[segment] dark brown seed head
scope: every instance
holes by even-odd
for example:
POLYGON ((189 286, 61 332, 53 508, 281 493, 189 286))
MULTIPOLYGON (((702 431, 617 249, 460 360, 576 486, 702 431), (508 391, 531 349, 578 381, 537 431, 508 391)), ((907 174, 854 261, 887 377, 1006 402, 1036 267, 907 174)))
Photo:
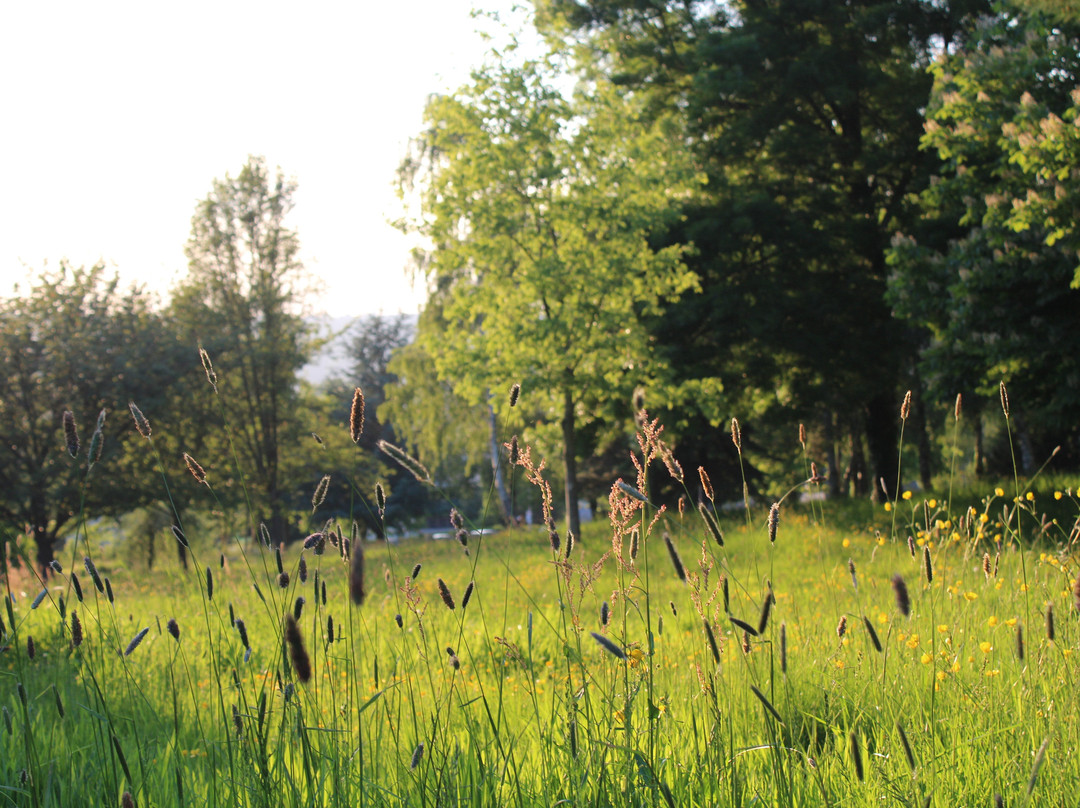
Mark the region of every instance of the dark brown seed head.
POLYGON ((773 503, 770 509, 768 517, 768 533, 770 542, 775 544, 779 520, 779 503, 773 503))
POLYGON ((453 610, 455 609, 455 602, 449 588, 443 579, 441 577, 437 579, 438 588, 442 600, 448 609, 453 610))
POLYGON ((356 387, 353 395, 350 412, 350 435, 353 442, 358 444, 363 432, 365 408, 365 399, 361 387, 356 387))
POLYGON ((332 616, 328 615, 327 620, 327 639, 329 643, 333 643, 335 638, 334 623, 332 616))
POLYGON ((1024 660, 1025 652, 1025 648, 1023 634, 1023 626, 1019 622, 1016 627, 1016 647, 1018 659, 1022 662, 1024 660))
POLYGON ((206 479, 206 474, 202 466, 187 453, 183 453, 183 458, 189 471, 199 483, 205 483, 206 479))
POLYGON ((349 582, 350 596, 354 604, 361 605, 366 597, 364 585, 364 555, 362 543, 358 541, 352 544, 351 552, 349 582))
POLYGON ((916 549, 917 545, 913 537, 910 534, 907 538, 907 546, 910 554, 912 558, 916 558, 916 549))
POLYGON ((864 779, 864 772, 860 746, 856 735, 853 731, 850 735, 850 749, 856 776, 861 783, 864 779))
POLYGON ((235 622, 235 626, 242 644, 245 649, 250 650, 250 644, 245 622, 242 618, 236 618, 235 622))
MULTIPOLYGON (((637 528, 634 528, 631 533, 629 552, 631 561, 635 561, 639 551, 639 532, 637 528)), ((1078 610, 1080 610, 1080 594, 1077 595, 1078 610)), ((1076 586, 1080 587, 1080 577, 1076 586)))
POLYGON ((932 583, 933 577, 933 567, 929 546, 924 544, 923 551, 923 564, 926 580, 928 584, 932 583))
POLYGON ((516 434, 511 438, 508 457, 511 466, 516 466, 520 458, 520 451, 519 446, 518 437, 516 434))
POLYGON ((138 407, 134 402, 129 402, 129 409, 133 417, 136 428, 141 436, 148 439, 151 437, 151 428, 149 422, 138 407))
POLYGON ((306 599, 302 596, 298 596, 294 603, 294 617, 298 620, 300 620, 302 613, 303 607, 306 603, 306 599))
POLYGON ((742 635, 741 644, 742 649, 745 655, 751 653, 751 645, 750 636, 749 632, 744 630, 742 635))
POLYGON ((685 583, 687 579, 685 568, 677 550, 669 534, 665 530, 663 538, 677 576, 681 581, 685 583))
POLYGON ((468 547, 468 531, 463 528, 456 530, 455 537, 456 541, 463 547, 467 549, 468 547))
POLYGON ((511 408, 515 407, 519 399, 521 390, 521 385, 518 383, 514 383, 511 388, 509 394, 509 404, 511 408))
POLYGON ((136 803, 132 795, 129 791, 124 791, 122 797, 121 804, 121 808, 136 808, 136 803))
POLYGON ((878 636, 872 624, 868 618, 864 615, 863 619, 864 625, 870 638, 872 644, 877 652, 881 653, 883 650, 878 636))
POLYGON ((767 627, 771 611, 771 607, 774 600, 771 588, 767 593, 762 606, 757 629, 759 635, 764 633, 767 627))
POLYGON ((720 578, 720 582, 722 590, 723 600, 723 605, 725 613, 730 614, 729 601, 729 583, 727 577, 722 575, 720 578))
POLYGON ((982 561, 982 568, 986 579, 989 580, 992 575, 990 553, 985 552, 982 561))
POLYGON ((301 583, 306 583, 308 575, 308 569, 306 560, 302 554, 298 562, 298 576, 301 583))
POLYGON ((414 582, 420 573, 422 568, 422 563, 417 563, 412 570, 410 577, 414 582))
POLYGON ((608 603, 605 600, 602 604, 600 611, 600 622, 602 626, 606 626, 608 622, 610 612, 608 603))
POLYGON ((36 648, 32 636, 28 636, 27 641, 27 653, 28 659, 32 661, 35 657, 36 653, 36 648))
POLYGON ((424 750, 424 744, 420 742, 414 750, 410 762, 410 770, 416 769, 422 761, 424 750))
POLYGON ((549 526, 548 531, 550 547, 553 553, 558 554, 561 548, 561 539, 558 530, 551 526, 549 526))
POLYGON ((566 535, 565 552, 565 558, 569 559, 575 546, 575 537, 572 531, 568 530, 566 535))
POLYGON ((395 615, 395 621, 400 630, 403 626, 403 619, 401 613, 395 615))
POLYGON ((235 703, 232 707, 232 716, 235 730, 238 736, 242 735, 243 731, 243 724, 240 712, 235 703))
POLYGON ((290 581, 290 577, 288 572, 283 571, 277 575, 277 584, 279 588, 284 589, 288 588, 290 581))
POLYGON ((910 614, 910 600, 907 587, 901 575, 898 573, 893 576, 892 581, 897 607, 901 614, 907 618, 910 614))
POLYGON ((114 595, 110 580, 107 576, 103 580, 105 585, 107 598, 110 603, 114 603, 114 595))
POLYGON ((100 593, 104 593, 104 584, 93 561, 88 557, 84 557, 84 565, 93 582, 100 593))
POLYGON ((386 499, 385 491, 381 482, 376 484, 375 492, 376 496, 376 503, 381 515, 385 511, 386 499))
POLYGON ((842 615, 839 620, 836 630, 838 638, 843 639, 846 632, 847 626, 847 619, 846 615, 842 615))
POLYGON ((78 435, 74 416, 71 411, 64 411, 62 417, 62 421, 67 451, 72 458, 77 457, 80 449, 80 443, 78 435))
MULTIPOLYGON (((671 610, 673 616, 678 617, 678 611, 673 601, 669 601, 669 606, 671 610)), ((606 606, 606 601, 605 604, 606 606)))
POLYGON ((916 768, 915 757, 914 759, 913 751, 908 738, 902 724, 898 720, 896 727, 906 759, 913 774, 916 768))
POLYGON ((705 633, 710 650, 716 664, 719 664, 720 660, 720 653, 713 630, 708 620, 703 621, 705 633))
POLYGON ((1055 628, 1053 607, 1053 603, 1048 603, 1046 613, 1046 632, 1047 640, 1051 642, 1055 641, 1055 628))
POLYGON ((285 620, 285 638, 295 673, 300 682, 305 684, 310 680, 312 672, 310 659, 305 647, 298 623, 292 614, 287 614, 285 620))
POLYGON ((166 627, 169 634, 178 642, 180 637, 180 632, 177 621, 173 618, 170 618, 167 622, 166 627))
POLYGON ((77 612, 73 611, 71 614, 71 645, 73 649, 80 646, 83 640, 83 633, 81 624, 77 612))
POLYGON ((462 609, 465 610, 471 598, 475 588, 475 581, 471 581, 467 586, 462 599, 462 609))
POLYGON ((211 567, 207 566, 206 569, 206 582, 207 596, 208 600, 212 600, 214 591, 213 576, 211 567))

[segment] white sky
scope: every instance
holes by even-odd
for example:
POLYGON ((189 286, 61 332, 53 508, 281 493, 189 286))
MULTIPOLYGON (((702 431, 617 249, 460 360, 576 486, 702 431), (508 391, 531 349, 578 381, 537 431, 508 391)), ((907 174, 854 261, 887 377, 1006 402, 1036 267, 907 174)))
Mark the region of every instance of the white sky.
POLYGON ((187 269, 183 251, 197 201, 205 197, 214 178, 237 173, 249 154, 262 155, 298 182, 292 224, 299 230, 304 264, 325 286, 312 308, 337 316, 416 310, 425 297, 407 281, 408 241, 387 223, 403 212, 391 186, 409 138, 419 132, 427 94, 451 90, 463 83, 490 47, 475 30, 492 24, 471 18, 472 5, 509 12, 510 0, 362 0, 267 2, 58 2, 5 0, 0 6, 0 150, 4 165, 0 187, 0 295, 11 295, 15 284, 66 258, 77 266, 103 259, 126 279, 141 281, 164 294, 187 269))

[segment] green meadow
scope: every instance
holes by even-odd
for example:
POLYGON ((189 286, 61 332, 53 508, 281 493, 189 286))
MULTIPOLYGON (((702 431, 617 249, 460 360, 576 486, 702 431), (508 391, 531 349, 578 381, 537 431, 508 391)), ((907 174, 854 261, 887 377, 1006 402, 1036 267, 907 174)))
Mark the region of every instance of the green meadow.
MULTIPOLYGON (((16 806, 439 806, 990 805, 1071 804, 1079 774, 1080 730, 1075 703, 1077 628, 1076 491, 1068 486, 971 491, 964 506, 927 493, 856 511, 797 499, 820 484, 795 477, 792 492, 775 506, 749 503, 723 512, 708 498, 700 508, 657 508, 649 497, 650 481, 684 474, 654 426, 639 435, 638 477, 612 485, 608 520, 590 523, 576 542, 542 526, 458 533, 459 540, 353 541, 351 526, 333 523, 283 551, 246 538, 220 544, 190 537, 192 566, 146 574, 84 524, 59 555, 61 568, 42 582, 29 563, 8 570, 0 667, 0 804, 16 806)), ((515 489, 536 484, 549 508, 552 492, 527 449, 511 472, 515 489)), ((720 499, 696 469, 691 482, 720 499)))

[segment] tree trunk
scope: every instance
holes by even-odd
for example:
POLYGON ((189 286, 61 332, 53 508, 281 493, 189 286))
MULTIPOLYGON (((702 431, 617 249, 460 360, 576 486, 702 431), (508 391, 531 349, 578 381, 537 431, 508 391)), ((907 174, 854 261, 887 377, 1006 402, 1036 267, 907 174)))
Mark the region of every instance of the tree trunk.
POLYGON ((825 412, 823 420, 823 425, 825 444, 825 457, 828 479, 828 494, 831 499, 839 498, 841 491, 841 482, 838 465, 835 441, 835 414, 830 410, 825 412))
POLYGON ((498 439, 497 423, 494 409, 488 405, 490 432, 490 446, 493 480, 504 524, 511 524, 513 517, 511 501, 505 483, 498 439))
POLYGON ((894 499, 898 464, 898 433, 899 405, 890 393, 878 394, 868 402, 867 409, 866 429, 867 441, 873 477, 870 494, 873 502, 890 501, 894 499))
POLYGON ((564 392, 564 409, 562 421, 562 426, 564 449, 564 463, 566 520, 567 528, 574 535, 575 539, 580 539, 580 523, 578 509, 578 490, 576 460, 576 438, 575 409, 571 392, 567 388, 564 392))

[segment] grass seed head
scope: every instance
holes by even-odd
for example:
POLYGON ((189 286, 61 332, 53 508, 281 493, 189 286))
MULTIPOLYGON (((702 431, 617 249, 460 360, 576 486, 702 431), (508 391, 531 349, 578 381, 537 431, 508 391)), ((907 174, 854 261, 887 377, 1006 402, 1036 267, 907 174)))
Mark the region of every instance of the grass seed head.
POLYGON ((600 622, 601 626, 607 626, 610 614, 609 606, 607 601, 603 601, 600 611, 600 622))
POLYGON ((183 453, 183 458, 189 471, 199 483, 206 483, 206 473, 202 466, 190 455, 186 453, 183 453))
POLYGON ((364 426, 365 404, 365 400, 363 392, 360 387, 355 387, 350 410, 350 437, 354 443, 358 443, 362 435, 364 426))
POLYGON ((892 577, 892 585, 895 596, 897 608, 904 617, 909 617, 911 609, 910 600, 907 586, 902 576, 898 573, 892 577))
POLYGON ((136 808, 136 803, 132 795, 129 791, 124 791, 121 800, 121 808, 136 808))
POLYGON ((424 743, 419 743, 413 751, 410 762, 410 770, 415 770, 420 764, 422 760, 424 751, 424 743))
POLYGON ((787 637, 786 622, 782 622, 780 628, 780 663, 782 673, 786 674, 787 670, 787 637))
POLYGON ((767 627, 771 611, 771 607, 774 600, 771 588, 767 593, 762 605, 757 631, 759 635, 764 634, 767 627))
POLYGON ((779 503, 773 503, 770 509, 768 517, 768 533, 770 542, 775 543, 777 535, 777 531, 779 522, 779 503))
POLYGON ((180 636, 180 632, 178 624, 175 618, 171 618, 167 621, 166 628, 175 641, 179 642, 180 636))
POLYGON ((863 622, 869 636, 872 644, 877 652, 881 653, 883 650, 881 643, 876 631, 868 617, 863 616, 863 622))
POLYGON ((1053 607, 1053 603, 1048 603, 1046 613, 1046 636, 1048 641, 1053 642, 1055 639, 1055 627, 1053 607))
POLYGON ((519 399, 521 390, 521 385, 518 383, 514 383, 510 389, 509 394, 509 404, 511 408, 515 407, 519 399))
POLYGON ((836 633, 839 639, 843 639, 846 633, 847 627, 847 616, 843 614, 840 618, 836 628, 836 633))
POLYGON ((910 415, 911 408, 912 394, 911 390, 908 390, 905 394, 900 411, 901 420, 906 422, 910 415))
POLYGON ((850 750, 855 773, 857 778, 861 783, 864 779, 864 771, 860 745, 856 733, 852 732, 850 735, 850 750))
POLYGON ((287 589, 289 585, 290 581, 290 577, 288 572, 283 571, 278 574, 276 579, 278 587, 281 589, 287 589))
POLYGON ((605 650, 612 655, 621 660, 627 660, 625 652, 615 642, 603 635, 592 631, 591 635, 598 644, 605 650))
POLYGON ((323 503, 327 495, 331 477, 330 475, 324 475, 317 485, 312 497, 312 511, 317 510, 323 503))
POLYGON ((303 685, 311 680, 312 670, 310 658, 304 645, 303 638, 298 624, 293 614, 287 614, 285 620, 285 638, 294 670, 298 679, 303 685))
POLYGON ((130 656, 134 651, 138 647, 149 631, 149 628, 143 628, 133 637, 124 651, 124 656, 130 656))
POLYGON ((71 614, 71 648, 77 648, 83 643, 83 632, 81 623, 78 616, 77 612, 73 611, 71 614))
POLYGON ((924 573, 926 578, 927 584, 931 584, 934 576, 933 571, 933 567, 931 553, 928 545, 924 545, 923 550, 923 561, 924 573))
POLYGON ((386 505, 386 497, 384 488, 381 482, 378 482, 375 487, 376 503, 380 513, 380 517, 384 513, 386 505))
POLYGON ((698 470, 701 483, 704 494, 710 501, 714 501, 714 491, 709 477, 703 466, 699 466, 698 470))
MULTIPOLYGON (((359 605, 363 603, 366 596, 364 576, 365 568, 365 562, 362 544, 358 541, 352 544, 349 571, 349 588, 350 596, 354 604, 359 605)), ((321 584, 325 588, 325 580, 321 584)), ((324 604, 325 602, 325 589, 324 591, 324 604)))
POLYGON ((668 533, 664 531, 663 538, 677 576, 680 580, 685 583, 687 579, 685 568, 673 541, 668 533))
POLYGON ((151 437, 151 429, 149 421, 143 414, 137 405, 132 400, 129 404, 129 409, 131 413, 137 430, 142 437, 148 439, 151 437))
POLYGON ((708 644, 712 655, 716 664, 720 664, 720 651, 712 628, 708 620, 704 620, 703 623, 708 644))
POLYGON ((89 556, 84 558, 84 566, 91 578, 95 586, 100 593, 104 594, 104 585, 95 564, 89 556))
POLYGON ((437 579, 437 584, 441 598, 444 604, 448 609, 453 610, 456 608, 455 602, 448 586, 441 577, 437 579))
POLYGON ((896 727, 901 743, 904 755, 913 774, 916 768, 916 764, 912 748, 902 724, 898 720, 896 727))
POLYGON ((27 636, 27 656, 30 661, 34 660, 36 653, 36 648, 32 636, 27 636))
POLYGON ((466 609, 475 589, 475 581, 470 581, 465 590, 461 603, 463 611, 466 609))
POLYGON ((79 452, 80 446, 74 415, 71 411, 64 411, 62 417, 62 421, 67 451, 72 458, 76 458, 79 452))
POLYGON ((1008 421, 1010 415, 1009 406, 1009 401, 1006 387, 1003 379, 999 384, 999 391, 1002 409, 1005 417, 1008 421))

